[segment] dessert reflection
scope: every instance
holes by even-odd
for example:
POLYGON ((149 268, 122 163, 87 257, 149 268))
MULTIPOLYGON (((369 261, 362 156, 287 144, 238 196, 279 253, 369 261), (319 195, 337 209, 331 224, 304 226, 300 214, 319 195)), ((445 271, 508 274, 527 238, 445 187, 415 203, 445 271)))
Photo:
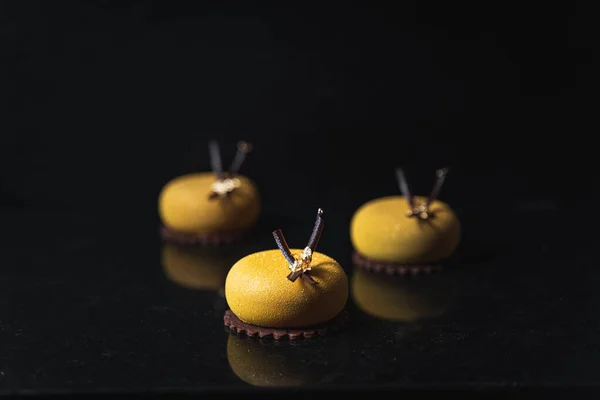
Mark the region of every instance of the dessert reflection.
POLYGON ((384 320, 408 323, 415 323, 442 316, 453 302, 455 298, 457 288, 455 274, 443 271, 436 273, 408 277, 384 275, 366 271, 355 267, 351 280, 351 293, 353 300, 359 309, 372 316, 384 320))
POLYGON ((332 381, 343 374, 342 369, 346 364, 348 350, 343 343, 336 340, 336 344, 328 343, 322 338, 317 342, 307 339, 295 342, 279 342, 271 340, 261 340, 243 335, 230 334, 227 343, 227 359, 234 374, 247 383, 259 387, 288 387, 325 384, 332 381))
POLYGON ((202 247, 184 246, 166 243, 162 247, 161 261, 162 267, 166 276, 172 281, 183 287, 196 290, 207 290, 216 291, 222 293, 224 286, 227 274, 233 262, 232 255, 223 249, 208 247, 202 247))

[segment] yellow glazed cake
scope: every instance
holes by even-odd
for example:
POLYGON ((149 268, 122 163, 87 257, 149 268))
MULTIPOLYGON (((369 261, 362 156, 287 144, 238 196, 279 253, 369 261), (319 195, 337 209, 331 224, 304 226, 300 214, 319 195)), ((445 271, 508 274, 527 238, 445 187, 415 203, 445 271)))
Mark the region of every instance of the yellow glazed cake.
POLYGON ((279 249, 263 251, 248 255, 233 265, 226 278, 225 293, 229 308, 224 317, 225 325, 238 332, 253 336, 293 339, 323 334, 329 329, 334 330, 342 326, 346 317, 345 307, 348 296, 348 282, 346 274, 337 261, 327 255, 315 251, 323 227, 322 212, 319 208, 316 222, 308 244, 304 249, 289 249, 280 229, 272 233, 279 249))
POLYGON ((429 197, 411 196, 402 169, 397 169, 397 176, 403 196, 390 196, 372 200, 359 207, 352 217, 350 227, 350 238, 355 251, 353 259, 357 266, 390 274, 399 274, 427 272, 440 268, 442 262, 448 259, 459 245, 461 230, 460 223, 455 213, 449 205, 437 199, 447 173, 446 169, 437 171, 437 180, 429 197))
POLYGON ((163 227, 161 232, 164 239, 173 242, 183 244, 216 244, 233 241, 254 226, 259 217, 261 205, 258 189, 251 179, 237 173, 247 153, 251 151, 251 146, 244 142, 238 143, 238 151, 227 173, 222 171, 218 145, 214 141, 210 143, 210 156, 213 172, 192 173, 175 178, 166 184, 159 195, 158 208, 163 227))

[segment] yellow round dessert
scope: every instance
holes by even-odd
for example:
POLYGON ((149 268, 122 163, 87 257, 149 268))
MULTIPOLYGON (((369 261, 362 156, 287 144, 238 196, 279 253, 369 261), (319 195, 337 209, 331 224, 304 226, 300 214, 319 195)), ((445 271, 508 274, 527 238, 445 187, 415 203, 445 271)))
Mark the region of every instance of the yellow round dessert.
POLYGON ((227 258, 210 251, 211 249, 192 247, 184 247, 168 243, 163 245, 161 254, 162 258, 162 266, 166 276, 172 281, 184 287, 197 290, 213 290, 218 291, 224 287, 225 281, 230 265, 227 258))
MULTIPOLYGON (((353 247, 360 254, 369 259, 384 262, 410 264, 419 264, 439 262, 449 257, 456 249, 460 241, 461 228, 458 218, 450 206, 440 200, 435 200, 428 206, 429 216, 427 220, 406 216, 412 209, 404 196, 389 196, 370 201, 361 206, 353 215, 350 226, 350 236, 353 247)), ((424 203, 428 199, 420 196, 414 196, 415 204, 424 203)))
POLYGON ((351 291, 353 300, 360 309, 368 314, 381 319, 400 322, 414 322, 441 316, 447 309, 453 298, 454 287, 445 275, 426 276, 421 279, 414 279, 408 280, 397 277, 383 276, 356 269, 352 276, 351 291))
POLYGON ((205 234, 216 232, 243 231, 252 227, 258 219, 260 212, 260 198, 256 185, 248 178, 240 175, 236 176, 241 185, 225 199, 209 199, 213 183, 217 181, 216 175, 211 172, 185 174, 166 183, 159 196, 159 212, 161 220, 166 227, 177 232, 205 234))
MULTIPOLYGON (((313 326, 331 320, 343 311, 348 298, 348 280, 346 274, 337 261, 319 252, 313 252, 310 275, 317 284, 312 285, 301 279, 292 282, 285 278, 289 272, 288 265, 280 250, 276 249, 251 254, 241 259, 230 269, 225 282, 225 296, 230 309, 242 322, 263 327, 282 328, 296 328, 313 326)), ((295 256, 303 252, 299 249, 291 249, 295 256)))

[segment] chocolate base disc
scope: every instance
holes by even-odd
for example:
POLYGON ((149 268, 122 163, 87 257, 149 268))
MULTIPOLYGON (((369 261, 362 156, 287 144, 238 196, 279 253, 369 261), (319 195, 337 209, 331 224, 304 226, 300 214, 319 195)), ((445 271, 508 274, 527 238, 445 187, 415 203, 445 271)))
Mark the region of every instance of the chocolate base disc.
POLYGON ((369 271, 380 273, 384 273, 388 275, 410 275, 427 274, 442 270, 442 263, 437 263, 418 265, 384 262, 372 260, 354 251, 352 256, 353 262, 356 266, 369 271))
POLYGON ((266 338, 271 337, 276 340, 295 340, 303 338, 311 338, 317 336, 324 336, 330 331, 337 331, 341 329, 345 326, 348 319, 348 315, 346 310, 344 310, 332 319, 320 325, 306 328, 267 328, 245 323, 240 320, 231 310, 227 310, 224 315, 224 325, 232 331, 252 337, 266 338))
POLYGON ((183 245, 211 245, 213 246, 230 243, 240 240, 243 235, 242 231, 219 232, 209 233, 184 233, 175 231, 161 225, 160 233, 163 240, 176 244, 183 245))

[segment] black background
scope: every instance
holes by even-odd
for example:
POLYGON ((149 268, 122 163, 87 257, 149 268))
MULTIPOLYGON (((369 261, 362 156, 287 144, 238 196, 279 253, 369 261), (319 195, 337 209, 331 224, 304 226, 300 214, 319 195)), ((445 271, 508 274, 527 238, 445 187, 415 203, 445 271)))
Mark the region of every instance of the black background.
MULTIPOLYGON (((587 137, 593 135, 590 13, 584 4, 572 2, 541 7, 500 3, 445 5, 423 2, 394 5, 311 6, 291 3, 287 6, 259 7, 243 2, 146 2, 127 1, 29 2, 3 1, 2 6, 2 184, 3 200, 18 205, 131 213, 156 195, 166 180, 188 171, 208 169, 206 142, 218 137, 226 160, 232 156, 236 140, 246 139, 256 146, 243 171, 260 182, 268 206, 276 207, 282 184, 288 193, 303 180, 318 194, 338 186, 354 192, 397 192, 392 168, 403 165, 417 193, 429 190, 435 169, 450 164, 454 183, 447 186, 449 199, 505 202, 532 197, 576 202, 592 193, 589 184, 575 188, 574 182, 589 182, 587 137)), ((369 198, 358 195, 357 204, 369 198)))
POLYGON ((167 281, 159 264, 157 197, 163 185, 178 174, 209 169, 207 141, 218 138, 225 163, 232 159, 238 139, 255 144, 241 171, 259 184, 265 213, 252 240, 231 251, 230 259, 273 246, 270 231, 281 226, 290 242, 305 241, 317 206, 326 211, 326 229, 320 246, 352 273, 347 224, 356 207, 372 198, 398 193, 393 168, 404 167, 414 193, 428 193, 437 168, 449 165, 452 169, 441 197, 455 208, 464 224, 460 300, 448 315, 417 330, 369 318, 349 306, 356 325, 347 334, 286 355, 310 368, 326 365, 343 368, 334 374, 337 384, 410 388, 435 385, 494 387, 597 384, 600 358, 596 254, 595 209, 595 117, 591 7, 581 1, 546 4, 395 2, 309 5, 301 2, 269 7, 243 2, 73 1, 0 1, 0 170, 3 260, 0 271, 0 390, 128 389, 171 388, 246 388, 224 361, 223 300, 213 293, 186 291, 167 281))

